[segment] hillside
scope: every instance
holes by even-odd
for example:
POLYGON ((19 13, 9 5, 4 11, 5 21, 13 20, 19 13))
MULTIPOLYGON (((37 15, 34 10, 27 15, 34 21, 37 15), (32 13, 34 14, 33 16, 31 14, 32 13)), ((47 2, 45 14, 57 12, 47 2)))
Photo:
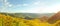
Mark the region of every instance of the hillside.
POLYGON ((50 23, 54 23, 59 20, 60 20, 60 11, 58 12, 49 18, 48 21, 50 23))

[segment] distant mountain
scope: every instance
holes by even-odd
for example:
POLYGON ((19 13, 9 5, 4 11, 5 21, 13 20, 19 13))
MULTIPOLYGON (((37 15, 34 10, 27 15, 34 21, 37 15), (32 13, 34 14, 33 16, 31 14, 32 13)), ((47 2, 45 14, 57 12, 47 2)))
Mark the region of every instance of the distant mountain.
POLYGON ((49 17, 55 14, 56 13, 0 13, 0 14, 9 15, 13 17, 19 17, 23 16, 23 17, 27 16, 31 16, 31 18, 33 18, 37 17, 37 18, 42 16, 46 16, 45 15, 49 17))

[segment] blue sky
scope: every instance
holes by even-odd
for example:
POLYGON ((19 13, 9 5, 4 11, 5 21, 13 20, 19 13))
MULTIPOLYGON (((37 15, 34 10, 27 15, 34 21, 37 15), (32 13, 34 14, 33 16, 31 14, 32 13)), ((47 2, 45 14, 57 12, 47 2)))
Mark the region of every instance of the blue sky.
POLYGON ((55 13, 59 11, 60 9, 60 0, 0 0, 0 11, 3 12, 16 13, 16 12, 21 13, 55 13), (4 1, 4 2, 3 3, 3 1, 4 1))

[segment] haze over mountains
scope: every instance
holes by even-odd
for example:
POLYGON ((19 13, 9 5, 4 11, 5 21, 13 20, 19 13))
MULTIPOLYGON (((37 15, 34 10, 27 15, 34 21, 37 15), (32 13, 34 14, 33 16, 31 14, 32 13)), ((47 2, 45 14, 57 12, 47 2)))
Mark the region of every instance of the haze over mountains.
POLYGON ((1 14, 3 14, 13 16, 17 17, 24 16, 31 16, 33 18, 37 17, 48 16, 49 17, 55 14, 56 13, 0 13, 1 14))

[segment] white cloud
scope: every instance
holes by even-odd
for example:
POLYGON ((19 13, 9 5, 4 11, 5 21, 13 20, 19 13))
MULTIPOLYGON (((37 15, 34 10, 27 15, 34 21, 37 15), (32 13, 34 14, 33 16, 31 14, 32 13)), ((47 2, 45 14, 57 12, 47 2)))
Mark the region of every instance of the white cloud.
POLYGON ((31 5, 34 6, 46 6, 46 2, 36 1, 38 2, 35 2, 31 5))
POLYGON ((10 4, 9 7, 12 7, 14 5, 10 4))
POLYGON ((7 0, 4 0, 4 2, 7 2, 7 0))
POLYGON ((5 6, 10 7, 12 7, 12 3, 11 5, 10 2, 7 1, 9 0, 5 0, 4 2, 5 6))
POLYGON ((10 7, 11 5, 11 8, 15 8, 19 7, 19 8, 23 6, 21 4, 13 5, 11 3, 10 7))
POLYGON ((6 4, 6 6, 10 7, 14 6, 8 2, 4 3, 6 4))
POLYGON ((40 1, 36 2, 34 2, 34 5, 39 5, 40 3, 40 1))
MULTIPOLYGON (((9 2, 7 1, 9 0, 4 0, 4 3, 5 7, 3 8, 7 9, 9 7, 11 8, 9 9, 19 7, 23 5, 19 4, 16 5, 12 4, 9 2)), ((27 4, 24 4, 25 7, 27 4)))
POLYGON ((23 6, 28 6, 28 4, 23 4, 23 6))

